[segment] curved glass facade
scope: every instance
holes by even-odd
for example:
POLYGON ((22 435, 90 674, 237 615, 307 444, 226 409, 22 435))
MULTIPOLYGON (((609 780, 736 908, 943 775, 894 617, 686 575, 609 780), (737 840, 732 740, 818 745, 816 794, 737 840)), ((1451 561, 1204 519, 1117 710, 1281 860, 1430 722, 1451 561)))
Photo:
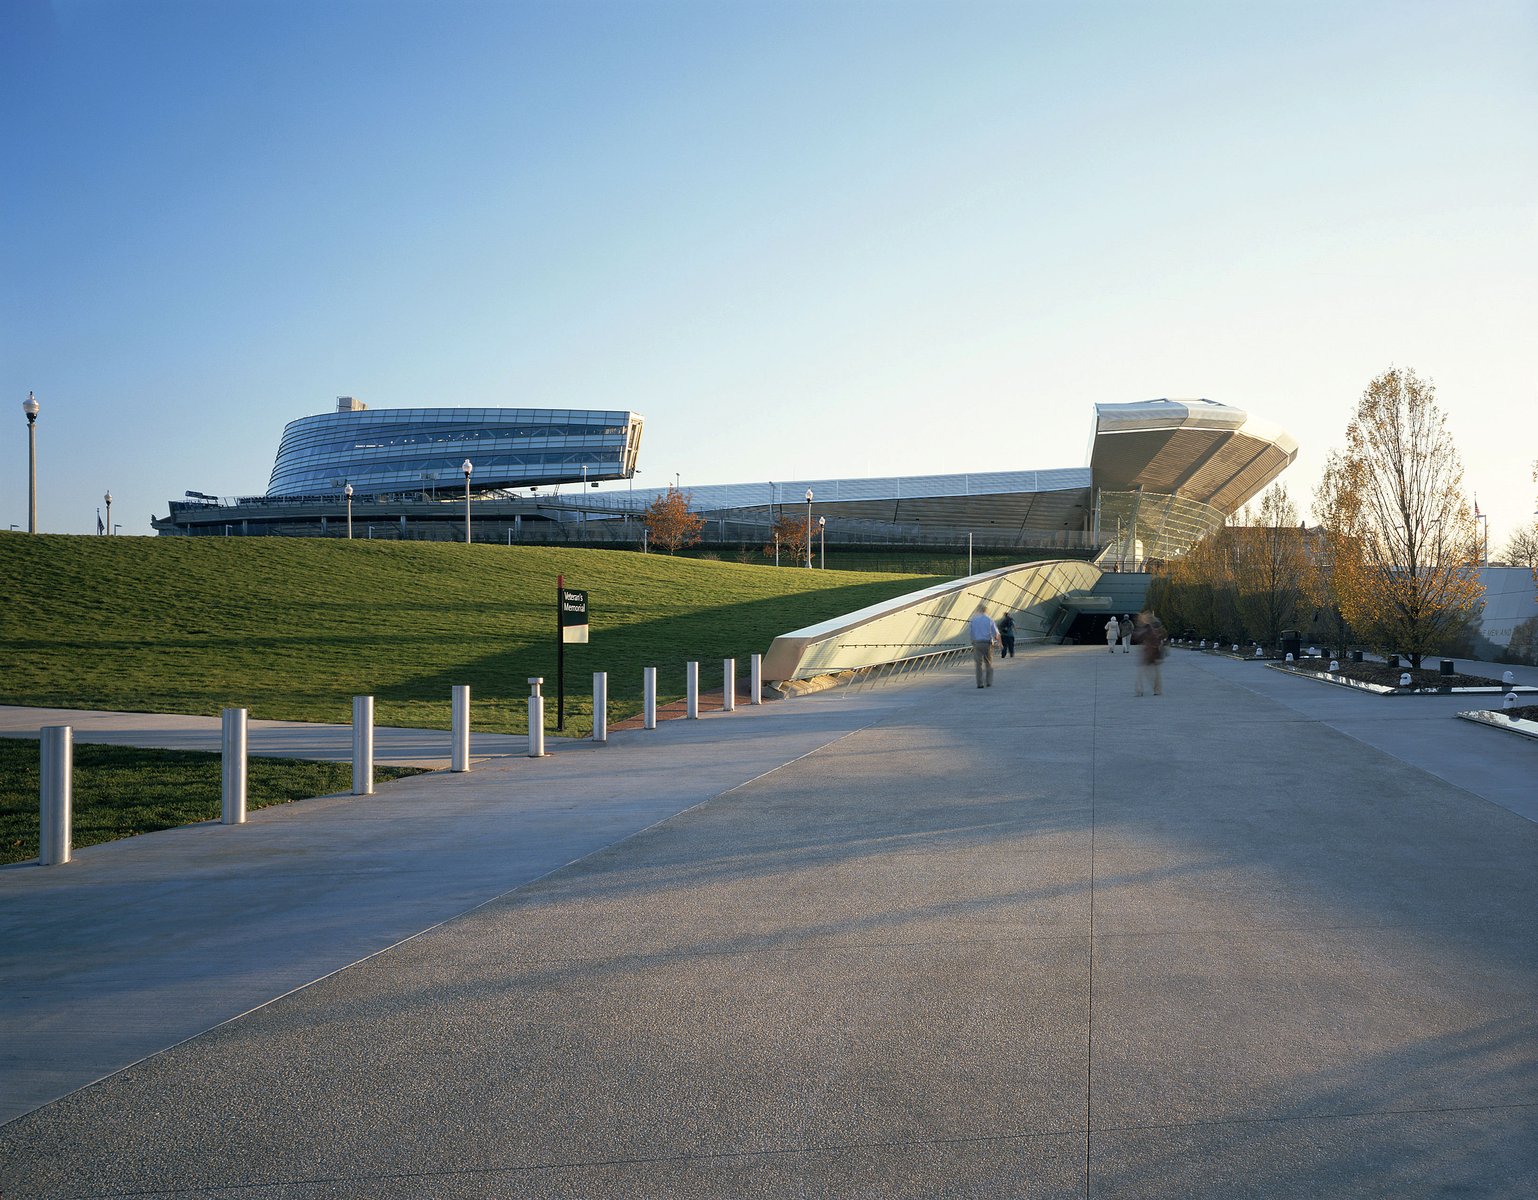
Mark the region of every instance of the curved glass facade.
POLYGON ((1202 538, 1224 526, 1227 518, 1221 509, 1186 496, 1149 492, 1101 491, 1098 495, 1098 532, 1100 540, 1110 544, 1096 561, 1102 564, 1116 563, 1125 569, 1140 569, 1140 564, 1148 559, 1167 560, 1181 556, 1202 538))
POLYGON ((338 496, 349 483, 357 494, 403 493, 463 485, 462 463, 468 458, 473 464, 472 489, 480 491, 561 483, 625 478, 633 473, 643 421, 637 414, 626 411, 478 408, 342 410, 298 419, 285 426, 268 487, 268 496, 338 496))

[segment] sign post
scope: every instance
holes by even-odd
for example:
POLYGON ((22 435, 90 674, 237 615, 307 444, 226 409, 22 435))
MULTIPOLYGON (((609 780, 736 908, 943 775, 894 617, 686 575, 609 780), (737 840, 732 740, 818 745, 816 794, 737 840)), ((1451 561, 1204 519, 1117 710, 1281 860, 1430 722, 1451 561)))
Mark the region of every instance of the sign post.
POLYGON ((589 641, 588 630, 588 592, 564 588, 564 575, 557 575, 557 731, 564 731, 564 647, 566 643, 585 644, 589 641))

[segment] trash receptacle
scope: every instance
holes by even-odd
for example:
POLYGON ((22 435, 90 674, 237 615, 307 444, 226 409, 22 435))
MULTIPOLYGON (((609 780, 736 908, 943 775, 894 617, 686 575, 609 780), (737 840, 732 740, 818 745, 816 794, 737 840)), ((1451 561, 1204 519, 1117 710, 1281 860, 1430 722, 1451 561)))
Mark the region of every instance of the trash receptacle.
POLYGON ((1281 650, 1284 660, 1288 654, 1292 655, 1294 663, 1301 659, 1301 638, 1299 632, 1295 630, 1283 630, 1281 634, 1281 650))
POLYGON ((1364 660, 1364 655, 1362 650, 1352 650, 1349 655, 1350 661, 1357 663, 1362 663, 1364 660))
POLYGON ((1455 674, 1455 662, 1452 660, 1442 659, 1440 663, 1440 671, 1441 675, 1450 677, 1455 674))

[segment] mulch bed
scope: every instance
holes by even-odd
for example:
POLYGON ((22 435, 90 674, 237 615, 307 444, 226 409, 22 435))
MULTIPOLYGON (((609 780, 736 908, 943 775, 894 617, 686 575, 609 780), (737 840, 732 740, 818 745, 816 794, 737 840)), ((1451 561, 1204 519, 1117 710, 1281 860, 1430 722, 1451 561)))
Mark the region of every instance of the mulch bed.
MULTIPOLYGON (((1416 669, 1408 666, 1390 667, 1383 663, 1341 661, 1339 669, 1332 674, 1360 682, 1395 688, 1399 687, 1401 674, 1410 674, 1412 688, 1473 687, 1503 687, 1500 679, 1457 673, 1445 675, 1438 669, 1416 669)), ((1292 668, 1299 671, 1328 673, 1330 659, 1305 657, 1292 664, 1292 668)))
MULTIPOLYGON (((1328 674, 1362 683, 1398 689, 1401 675, 1407 672, 1411 677, 1410 689, 1452 688, 1501 688, 1505 686, 1500 679, 1457 672, 1451 675, 1443 675, 1439 668, 1413 668, 1405 664, 1395 668, 1381 662, 1340 660, 1339 670, 1329 671, 1330 656, 1304 656, 1288 665, 1280 655, 1268 653, 1256 656, 1250 646, 1250 653, 1232 651, 1226 646, 1213 645, 1204 651, 1239 660, 1267 663, 1286 669, 1302 672, 1328 674)), ((1185 644, 1182 648, 1197 650, 1201 647, 1185 644)))

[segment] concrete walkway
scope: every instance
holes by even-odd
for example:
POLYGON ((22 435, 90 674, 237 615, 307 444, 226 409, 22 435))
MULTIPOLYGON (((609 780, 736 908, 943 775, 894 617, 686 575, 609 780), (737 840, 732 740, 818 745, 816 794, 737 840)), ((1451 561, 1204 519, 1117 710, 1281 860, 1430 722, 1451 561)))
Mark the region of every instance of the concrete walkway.
POLYGON ((81 1196, 401 1197, 646 1196, 1530 1197, 1538 1175, 1538 825, 1519 811, 1538 785, 1538 745, 1423 710, 1441 699, 1379 698, 1285 677, 1257 665, 1176 652, 1162 697, 1133 698, 1130 658, 1090 647, 1041 649, 1001 665, 996 688, 978 691, 965 673, 858 696, 837 692, 617 737, 607 749, 571 745, 547 760, 505 759, 466 776, 417 776, 361 801, 337 798, 260 811, 247 827, 202 826, 85 850, 70 867, 0 869, 0 1097, 18 1117, 0 1128, 0 1189, 7 1198, 81 1196))

